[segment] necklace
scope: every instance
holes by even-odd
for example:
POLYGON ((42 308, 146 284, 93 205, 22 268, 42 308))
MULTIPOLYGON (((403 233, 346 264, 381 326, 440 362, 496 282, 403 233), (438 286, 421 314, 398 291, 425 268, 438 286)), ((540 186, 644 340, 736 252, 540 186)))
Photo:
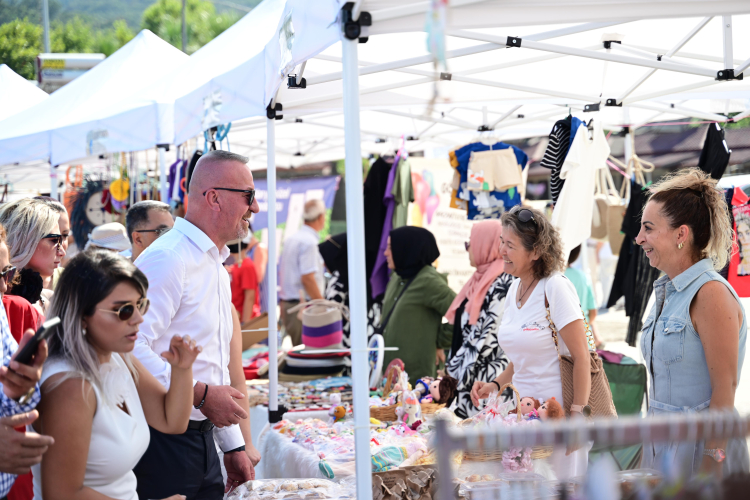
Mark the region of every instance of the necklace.
POLYGON ((524 298, 533 285, 535 284, 537 280, 535 279, 532 283, 532 284, 528 286, 526 291, 522 294, 521 298, 517 301, 517 306, 520 310, 521 306, 521 304, 524 298))

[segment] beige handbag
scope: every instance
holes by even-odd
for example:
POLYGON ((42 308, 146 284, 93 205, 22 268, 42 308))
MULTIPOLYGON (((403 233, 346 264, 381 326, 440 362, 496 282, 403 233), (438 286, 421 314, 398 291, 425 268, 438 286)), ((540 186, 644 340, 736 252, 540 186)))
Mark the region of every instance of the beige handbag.
MULTIPOLYGON (((601 360, 595 350, 589 350, 591 377, 591 387, 588 404, 591 408, 591 415, 595 417, 617 417, 617 412, 614 404, 610 386, 601 360)), ((545 289, 545 305, 552 335, 558 355, 563 394, 563 404, 566 415, 570 417, 570 409, 574 395, 573 373, 574 365, 572 356, 560 354, 558 342, 558 332, 551 317, 545 289)), ((584 316, 584 322, 589 346, 593 348, 594 342, 590 327, 584 316)))

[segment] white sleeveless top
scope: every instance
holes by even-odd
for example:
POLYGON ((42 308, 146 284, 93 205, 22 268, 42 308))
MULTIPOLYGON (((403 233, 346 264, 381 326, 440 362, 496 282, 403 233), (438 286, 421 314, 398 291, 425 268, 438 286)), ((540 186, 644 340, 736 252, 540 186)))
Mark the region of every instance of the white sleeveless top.
MULTIPOLYGON (((101 365, 104 390, 107 397, 103 398, 98 389, 92 384, 96 395, 97 407, 94 418, 83 486, 88 487, 108 497, 119 500, 139 500, 136 491, 137 480, 132 470, 146 451, 150 440, 149 430, 134 381, 125 363, 118 353, 113 353, 109 363, 101 365), (130 414, 116 406, 124 401, 130 414)), ((44 365, 40 386, 50 377, 58 373, 75 371, 66 360, 52 359, 44 365)), ((41 464, 32 467, 34 500, 42 500, 42 477, 41 464)))

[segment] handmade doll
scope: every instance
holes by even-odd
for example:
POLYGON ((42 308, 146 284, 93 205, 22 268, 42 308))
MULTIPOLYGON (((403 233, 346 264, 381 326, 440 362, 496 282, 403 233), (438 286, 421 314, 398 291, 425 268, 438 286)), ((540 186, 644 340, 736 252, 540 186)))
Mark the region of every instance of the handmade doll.
POLYGON ((438 404, 444 404, 449 405, 455 397, 457 392, 457 380, 454 378, 449 376, 445 376, 434 380, 430 385, 430 391, 431 401, 438 404))
POLYGON ((418 419, 418 415, 420 412, 420 404, 416 397, 412 394, 406 394, 403 403, 404 418, 407 425, 411 427, 418 419))
POLYGON ((434 380, 430 377, 423 377, 417 381, 414 390, 415 395, 419 398, 420 402, 428 402, 432 401, 432 397, 430 391, 430 387, 434 380))
POLYGON ((559 419, 564 417, 564 411, 560 403, 556 401, 555 397, 551 397, 540 406, 538 410, 539 417, 543 420, 559 419))
POLYGON ((336 406, 334 409, 333 415, 334 421, 332 422, 339 422, 344 420, 346 413, 346 409, 342 406, 336 406))
MULTIPOLYGON (((536 399, 532 397, 522 397, 519 403, 519 407, 521 410, 521 414, 525 416, 529 414, 534 410, 538 410, 540 407, 540 402, 536 399)), ((509 411, 509 414, 517 414, 517 409, 512 409, 514 410, 509 411)))

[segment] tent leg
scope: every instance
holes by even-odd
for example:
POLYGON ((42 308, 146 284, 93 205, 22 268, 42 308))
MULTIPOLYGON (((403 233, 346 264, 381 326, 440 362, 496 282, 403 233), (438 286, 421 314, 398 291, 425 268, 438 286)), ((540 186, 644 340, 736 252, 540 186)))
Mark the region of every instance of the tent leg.
POLYGON ((734 67, 733 52, 732 23, 732 15, 724 15, 722 18, 723 44, 724 64, 724 69, 729 69, 734 67))
POLYGON ((168 201, 167 173, 166 166, 165 151, 165 147, 159 145, 158 150, 159 168, 160 190, 160 198, 162 202, 167 203, 168 201))
POLYGON ((350 309, 352 357, 353 402, 356 468, 357 496, 358 500, 368 500, 372 499, 371 476, 369 409, 369 366, 367 352, 367 312, 365 264, 363 185, 363 174, 361 150, 358 72, 358 41, 342 37, 343 67, 343 101, 345 132, 346 203, 350 309))
POLYGON ((58 198, 58 179, 56 166, 55 166, 50 163, 50 197, 51 197, 57 200, 58 198))
POLYGON ((267 123, 267 182, 268 204, 268 261, 267 265, 268 287, 268 312, 269 382, 269 418, 278 410, 278 378, 277 351, 278 347, 277 328, 277 239, 276 229, 277 225, 276 200, 276 175, 275 152, 275 122, 272 118, 267 123))

